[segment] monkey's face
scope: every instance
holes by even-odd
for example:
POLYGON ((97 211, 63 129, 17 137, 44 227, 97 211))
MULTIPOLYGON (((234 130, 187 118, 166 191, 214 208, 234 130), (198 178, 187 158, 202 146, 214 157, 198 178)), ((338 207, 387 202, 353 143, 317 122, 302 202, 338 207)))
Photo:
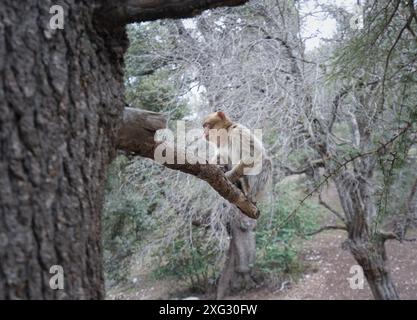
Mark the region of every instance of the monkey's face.
POLYGON ((203 123, 204 135, 205 139, 208 140, 209 138, 209 133, 212 128, 213 130, 213 124, 209 123, 203 123))
POLYGON ((224 112, 217 112, 209 114, 203 121, 204 136, 206 140, 210 140, 210 138, 214 139, 213 143, 218 144, 218 138, 219 130, 223 129, 227 129, 232 123, 228 117, 226 116, 224 112))

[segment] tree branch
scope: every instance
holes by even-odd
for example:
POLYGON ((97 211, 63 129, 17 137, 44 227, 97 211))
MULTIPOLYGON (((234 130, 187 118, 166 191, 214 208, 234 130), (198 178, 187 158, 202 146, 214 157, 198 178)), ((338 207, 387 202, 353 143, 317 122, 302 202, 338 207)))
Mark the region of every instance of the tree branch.
POLYGON ((416 216, 416 207, 417 198, 416 200, 417 190, 417 176, 413 184, 412 184, 410 192, 406 200, 406 204, 405 205, 408 210, 408 215, 412 216, 414 219, 416 216))
POLYGON ((286 171, 286 175, 299 175, 307 173, 308 171, 313 169, 317 167, 322 167, 324 166, 324 162, 323 159, 315 159, 317 160, 312 160, 308 162, 308 166, 304 167, 306 168, 298 169, 293 169, 288 166, 282 165, 281 164, 282 169, 286 171))
MULTIPOLYGON (((118 132, 117 139, 117 147, 122 150, 144 157, 149 158, 154 160, 154 154, 155 150, 162 142, 155 142, 154 136, 157 130, 166 128, 166 119, 163 114, 132 108, 125 108, 123 116, 123 120, 118 132)), ((185 158, 185 164, 162 164, 171 169, 181 171, 195 176, 200 179, 204 180, 224 198, 239 208, 242 213, 251 218, 257 219, 260 213, 258 208, 244 195, 242 191, 229 181, 226 177, 223 171, 219 166, 210 164, 198 164, 194 155, 188 154, 185 158)), ((177 150, 171 146, 165 145, 167 152, 173 152, 175 160, 177 158, 177 150)))
POLYGON ((346 223, 346 221, 342 214, 341 214, 337 211, 334 209, 322 199, 322 196, 321 191, 318 196, 319 204, 323 206, 328 210, 338 217, 342 222, 346 223))
POLYGON ((345 226, 333 225, 327 225, 329 226, 324 226, 317 230, 313 232, 305 234, 307 236, 311 236, 327 230, 342 230, 347 231, 347 228, 345 226))
POLYGON ((381 231, 382 230, 378 231, 378 234, 384 241, 389 240, 396 240, 400 242, 406 241, 409 242, 413 242, 417 240, 416 238, 408 238, 402 237, 395 233, 396 232, 391 232, 381 231))
POLYGON ((205 10, 222 6, 237 6, 245 3, 249 0, 121 0, 117 1, 111 0, 106 0, 101 7, 97 9, 97 18, 107 25, 122 26, 129 23, 136 22, 149 21, 166 18, 188 18, 196 16, 205 10))

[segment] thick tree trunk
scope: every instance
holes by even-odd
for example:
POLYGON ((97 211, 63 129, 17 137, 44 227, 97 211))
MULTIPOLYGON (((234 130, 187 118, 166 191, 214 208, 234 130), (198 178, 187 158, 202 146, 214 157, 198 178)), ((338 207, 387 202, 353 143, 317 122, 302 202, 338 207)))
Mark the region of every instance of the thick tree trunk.
POLYGON ((70 0, 63 2, 65 14, 64 29, 51 30, 49 26, 51 2, 2 0, 0 6, 0 299, 87 299, 104 298, 100 228, 103 187, 107 167, 113 156, 115 148, 114 137, 123 107, 123 97, 122 54, 127 44, 123 31, 108 38, 93 25, 91 2, 70 0), (64 290, 52 290, 48 284, 52 275, 48 272, 53 265, 62 265, 64 273, 64 290))
POLYGON ((233 291, 238 291, 252 287, 255 285, 252 275, 253 267, 255 263, 256 253, 255 231, 256 225, 256 220, 250 219, 242 215, 236 210, 235 216, 230 223, 230 241, 225 263, 224 267, 218 281, 216 299, 222 299, 233 291))
POLYGON ((345 215, 347 224, 348 238, 345 244, 352 254, 355 259, 362 268, 375 299, 380 300, 395 300, 399 298, 390 274, 387 264, 387 258, 385 248, 385 239, 379 233, 375 231, 374 220, 376 216, 376 210, 374 198, 374 191, 372 188, 372 170, 358 176, 346 170, 335 179, 337 189, 345 215))
POLYGON ((123 55, 128 45, 123 24, 129 21, 193 15, 209 7, 242 3, 246 1, 169 1, 172 5, 167 7, 164 1, 86 1, 66 0, 56 3, 47 0, 31 1, 1 0, 0 5, 0 299, 51 299, 55 298, 82 299, 104 298, 101 244, 101 212, 104 182, 108 165, 115 153, 115 138, 123 107, 123 55), (64 29, 50 30, 50 8, 56 4, 62 5, 64 10, 64 29), (54 265, 62 266, 64 273, 64 290, 51 290, 49 268, 54 265), (151 7, 148 15, 142 13, 148 3, 151 7))
POLYGON ((363 270, 374 297, 377 300, 398 300, 399 296, 393 282, 386 264, 386 253, 383 239, 375 239, 374 241, 365 243, 360 241, 349 241, 348 244, 350 250, 353 256, 363 270))

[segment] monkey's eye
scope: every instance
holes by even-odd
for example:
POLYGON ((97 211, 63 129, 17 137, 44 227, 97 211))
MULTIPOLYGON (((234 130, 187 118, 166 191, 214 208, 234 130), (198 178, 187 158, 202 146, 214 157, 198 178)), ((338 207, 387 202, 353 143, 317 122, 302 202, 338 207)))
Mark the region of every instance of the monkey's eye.
POLYGON ((213 127, 213 125, 208 123, 204 123, 206 124, 203 124, 203 128, 212 129, 213 127))

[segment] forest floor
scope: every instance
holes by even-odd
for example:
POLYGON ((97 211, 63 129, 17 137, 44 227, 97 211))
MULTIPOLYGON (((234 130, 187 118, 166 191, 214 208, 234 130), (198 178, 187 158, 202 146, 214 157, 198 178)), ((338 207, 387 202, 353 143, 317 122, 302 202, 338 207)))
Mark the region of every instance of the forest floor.
MULTIPOLYGON (((349 273, 351 267, 356 264, 350 253, 341 249, 341 244, 345 238, 345 234, 341 231, 328 231, 317 235, 305 241, 301 254, 301 259, 307 267, 305 273, 293 283, 289 283, 284 289, 275 291, 265 287, 226 297, 226 299, 250 300, 255 299, 271 300, 312 299, 322 300, 359 299, 373 299, 366 281, 363 289, 351 289, 348 280, 353 275, 349 273)), ((389 265, 401 299, 417 299, 417 242, 406 242, 402 244, 396 241, 388 241, 387 246, 387 253, 390 261, 389 265)), ((184 296, 185 288, 179 288, 177 281, 148 281, 138 281, 136 285, 116 291, 110 291, 107 299, 177 299, 184 296)), ((201 298, 207 297, 192 294, 187 294, 201 298)))
MULTIPOLYGON (((231 299, 252 299, 279 300, 283 299, 288 300, 296 299, 331 300, 337 300, 372 299, 372 295, 366 280, 363 289, 351 289, 348 280, 354 274, 350 274, 350 268, 357 264, 350 253, 341 249, 341 244, 345 238, 345 234, 340 231, 330 231, 316 235, 314 238, 305 241, 302 253, 302 258, 305 264, 310 265, 305 274, 288 288, 277 292, 272 292, 262 289, 235 296, 228 297, 231 299)), ((393 279, 396 285, 401 299, 417 299, 417 247, 416 242, 407 242, 402 244, 395 241, 389 241, 387 244, 387 252, 390 262, 389 264, 393 279)))
MULTIPOLYGON (((300 299, 321 300, 360 300, 373 299, 370 289, 366 281, 362 289, 350 289, 348 278, 354 276, 350 272, 352 266, 357 264, 350 253, 342 249, 342 244, 346 237, 345 231, 336 230, 323 232, 303 241, 300 245, 301 249, 300 256, 301 262, 304 267, 304 271, 297 279, 284 285, 277 285, 275 289, 264 286, 234 295, 225 298, 232 300, 296 300, 300 299)), ((417 241, 409 242, 387 241, 386 246, 391 274, 401 299, 417 299, 417 241)), ((130 286, 111 290, 107 293, 107 299, 137 299, 141 300, 156 299, 180 299, 191 296, 203 299, 213 299, 214 295, 200 295, 191 293, 176 280, 160 280, 150 279, 148 275, 144 274, 137 277, 138 281, 130 286)), ((323 192, 323 198, 333 207, 340 211, 336 189, 332 185, 323 192)), ((320 224, 335 224, 334 216, 324 213, 320 220, 320 224)), ((417 230, 408 233, 408 238, 417 238, 417 230)))

